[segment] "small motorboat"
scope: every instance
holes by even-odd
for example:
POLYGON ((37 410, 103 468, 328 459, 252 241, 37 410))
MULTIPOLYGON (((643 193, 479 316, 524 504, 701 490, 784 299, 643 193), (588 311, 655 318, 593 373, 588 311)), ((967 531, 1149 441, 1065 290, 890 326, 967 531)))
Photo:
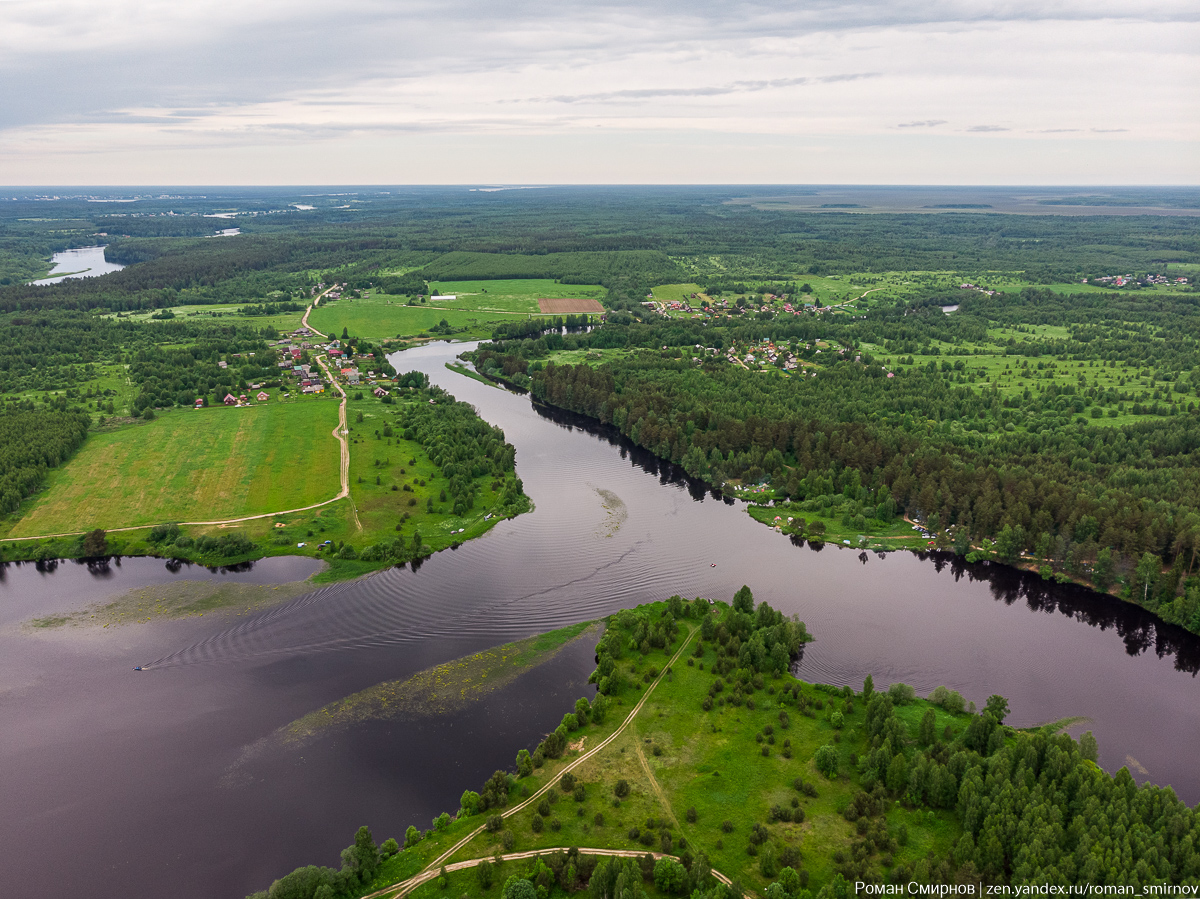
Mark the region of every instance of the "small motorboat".
POLYGON ((716 567, 716 563, 714 562, 710 564, 710 567, 716 567))
POLYGON ((132 670, 138 671, 142 671, 144 670, 143 666, 137 666, 132 670))

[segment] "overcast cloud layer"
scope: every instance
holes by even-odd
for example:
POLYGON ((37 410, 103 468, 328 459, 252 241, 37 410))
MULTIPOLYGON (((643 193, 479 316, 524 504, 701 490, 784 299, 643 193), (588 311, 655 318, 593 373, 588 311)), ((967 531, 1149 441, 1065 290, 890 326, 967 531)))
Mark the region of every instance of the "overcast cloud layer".
POLYGON ((1200 5, 1193 0, 994 2, 821 2, 765 3, 658 0, 636 3, 349 0, 345 2, 211 0, 72 2, 68 0, 0 0, 0 184, 722 182, 1200 184, 1200 5))

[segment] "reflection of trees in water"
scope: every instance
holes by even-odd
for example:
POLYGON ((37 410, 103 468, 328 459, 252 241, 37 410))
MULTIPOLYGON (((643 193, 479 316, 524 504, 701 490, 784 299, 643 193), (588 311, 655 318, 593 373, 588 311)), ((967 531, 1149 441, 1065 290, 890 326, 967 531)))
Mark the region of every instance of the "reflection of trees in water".
POLYGON ((84 560, 89 574, 97 578, 110 578, 113 574, 113 567, 111 563, 111 557, 102 557, 98 558, 91 558, 84 560))
POLYGON ((1060 584, 1044 580, 1038 574, 999 564, 969 563, 955 554, 917 552, 919 559, 932 561, 938 573, 948 566, 956 582, 965 577, 971 582, 986 582, 994 599, 1011 606, 1023 600, 1029 609, 1051 614, 1056 612, 1101 630, 1114 630, 1124 643, 1128 654, 1135 657, 1153 648, 1159 658, 1174 656, 1176 669, 1196 676, 1200 671, 1200 638, 1178 626, 1167 624, 1138 606, 1072 583, 1060 584))
POLYGON ((634 466, 658 478, 661 485, 684 486, 694 501, 703 502, 706 498, 719 499, 732 506, 733 499, 724 495, 703 481, 690 477, 683 468, 669 461, 661 459, 650 451, 637 445, 619 433, 616 428, 579 414, 534 401, 531 405, 539 416, 567 431, 582 431, 600 440, 618 448, 622 459, 627 460, 634 466))
MULTIPOLYGON (((1135 657, 1153 648, 1158 657, 1175 656, 1175 668, 1196 676, 1200 671, 1200 638, 1181 628, 1161 621, 1140 607, 1075 584, 1061 584, 1046 581, 1037 574, 999 564, 967 563, 964 558, 948 552, 916 552, 920 560, 932 562, 936 572, 942 573, 947 567, 956 582, 965 577, 971 582, 987 582, 994 598, 1010 606, 1021 600, 1032 610, 1052 614, 1056 612, 1102 630, 1114 629, 1124 642, 1128 654, 1135 657)), ((618 448, 622 459, 659 478, 660 483, 685 486, 693 500, 700 502, 707 498, 721 499, 731 506, 734 500, 703 482, 690 478, 681 467, 663 460, 624 437, 616 429, 576 413, 534 402, 533 407, 539 416, 569 431, 583 431, 618 448)), ((792 534, 792 544, 819 553, 824 547, 824 543, 812 543, 792 534)), ((857 557, 865 565, 869 557, 864 553, 857 557)))

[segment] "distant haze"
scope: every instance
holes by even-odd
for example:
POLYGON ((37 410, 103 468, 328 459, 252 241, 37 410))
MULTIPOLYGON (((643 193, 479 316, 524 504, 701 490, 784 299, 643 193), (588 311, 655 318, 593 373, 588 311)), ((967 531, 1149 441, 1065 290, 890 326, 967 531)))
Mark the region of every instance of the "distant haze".
POLYGON ((374 2, 163 0, 1 0, 0 10, 0 182, 11 185, 278 184, 814 183, 1179 185, 1200 183, 1200 5, 1191 0, 977 0, 729 2, 484 2, 477 0, 374 2))

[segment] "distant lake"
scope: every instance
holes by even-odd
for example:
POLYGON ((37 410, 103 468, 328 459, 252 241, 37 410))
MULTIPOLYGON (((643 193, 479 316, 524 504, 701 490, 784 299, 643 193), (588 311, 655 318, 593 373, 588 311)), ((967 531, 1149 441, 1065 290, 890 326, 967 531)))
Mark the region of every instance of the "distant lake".
POLYGON ((57 283, 70 278, 80 278, 96 276, 120 270, 125 266, 119 264, 107 262, 104 257, 104 246, 88 247, 71 249, 54 254, 52 261, 54 267, 46 278, 39 279, 29 283, 41 285, 57 283))

